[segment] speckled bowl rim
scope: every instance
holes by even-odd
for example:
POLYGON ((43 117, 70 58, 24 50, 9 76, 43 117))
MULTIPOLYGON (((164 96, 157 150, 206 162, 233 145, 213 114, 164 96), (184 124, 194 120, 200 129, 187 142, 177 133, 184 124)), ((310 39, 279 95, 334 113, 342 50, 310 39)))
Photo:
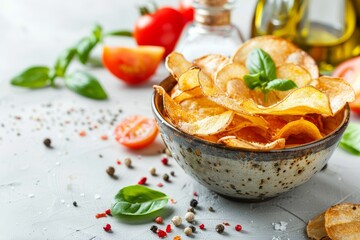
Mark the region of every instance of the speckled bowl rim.
MULTIPOLYGON (((166 120, 161 112, 158 108, 158 104, 156 104, 156 97, 160 97, 162 102, 163 101, 160 95, 155 91, 154 91, 152 96, 152 100, 151 104, 153 112, 156 116, 161 122, 174 131, 188 138, 192 138, 194 142, 211 146, 215 148, 224 149, 231 151, 239 152, 240 151, 245 152, 268 153, 285 153, 304 150, 317 147, 317 146, 321 145, 340 134, 347 126, 349 122, 350 116, 350 108, 348 103, 346 104, 343 119, 340 125, 332 132, 323 138, 322 139, 305 144, 299 146, 280 149, 267 150, 255 149, 251 149, 236 147, 232 147, 224 145, 203 140, 195 136, 189 134, 179 129, 171 123, 166 120)), ((164 87, 164 84, 171 81, 172 82, 176 81, 171 75, 161 81, 159 85, 163 87, 167 91, 169 90, 164 87)))

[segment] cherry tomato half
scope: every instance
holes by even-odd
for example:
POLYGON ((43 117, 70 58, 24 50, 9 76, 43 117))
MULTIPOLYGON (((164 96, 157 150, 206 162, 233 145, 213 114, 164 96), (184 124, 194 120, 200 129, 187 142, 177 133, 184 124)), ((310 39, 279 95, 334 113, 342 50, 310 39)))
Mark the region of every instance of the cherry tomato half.
POLYGON ((161 62, 164 52, 164 47, 148 46, 141 46, 133 48, 123 47, 115 47, 105 46, 103 50, 103 54, 102 59, 105 66, 109 71, 121 80, 128 84, 133 85, 140 84, 144 82, 150 78, 155 72, 161 62))
POLYGON ((132 149, 138 149, 143 148, 149 145, 154 141, 157 136, 159 130, 156 122, 154 119, 136 115, 135 116, 131 116, 125 119, 116 127, 115 132, 115 139, 122 145, 132 149))
POLYGON ((146 45, 161 46, 165 48, 165 56, 169 54, 173 50, 180 35, 185 24, 185 20, 182 14, 178 10, 168 7, 164 7, 157 10, 153 13, 146 14, 142 16, 136 21, 134 31, 134 36, 136 41, 138 45, 146 45))
POLYGON ((335 77, 339 77, 343 78, 349 82, 352 86, 354 89, 356 96, 356 97, 355 101, 349 104, 352 111, 358 114, 360 114, 360 56, 348 60, 342 63, 338 66, 337 66, 332 75, 335 77))

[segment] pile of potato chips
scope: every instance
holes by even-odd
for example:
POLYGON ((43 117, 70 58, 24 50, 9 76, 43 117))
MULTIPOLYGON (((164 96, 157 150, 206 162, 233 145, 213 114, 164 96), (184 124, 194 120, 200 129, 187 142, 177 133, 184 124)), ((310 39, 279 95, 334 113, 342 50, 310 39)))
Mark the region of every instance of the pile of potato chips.
POLYGON ((346 203, 342 203, 329 208, 323 213, 310 220, 307 226, 307 234, 309 238, 316 240, 356 240, 360 239, 360 204, 346 203))
POLYGON ((176 86, 168 93, 160 86, 154 86, 157 92, 162 95, 165 112, 172 124, 187 133, 209 141, 223 144, 234 147, 253 149, 278 149, 295 146, 318 140, 331 133, 343 121, 344 106, 355 99, 354 92, 350 85, 342 78, 320 77, 316 62, 306 53, 284 39, 268 36, 252 38, 242 45, 231 58, 216 54, 206 55, 191 62, 187 61, 181 53, 173 52, 166 58, 166 67, 177 82, 176 86), (295 82, 298 88, 287 91, 270 90, 265 101, 262 91, 248 89, 242 77, 249 72, 245 65, 248 54, 255 48, 261 48, 269 54, 275 63, 277 78, 289 79, 295 82))

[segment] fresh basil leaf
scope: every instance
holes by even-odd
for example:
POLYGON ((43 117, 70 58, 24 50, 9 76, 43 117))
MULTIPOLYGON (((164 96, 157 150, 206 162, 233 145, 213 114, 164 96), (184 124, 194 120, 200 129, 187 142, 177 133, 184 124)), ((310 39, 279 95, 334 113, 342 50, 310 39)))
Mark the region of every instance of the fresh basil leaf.
POLYGON ((252 90, 256 88, 257 87, 261 87, 260 73, 256 73, 254 74, 244 75, 244 78, 243 76, 244 81, 248 88, 252 90))
POLYGON ((69 64, 72 60, 76 53, 76 49, 74 48, 70 48, 65 50, 64 50, 57 59, 54 66, 55 76, 64 77, 69 64))
POLYGON ((139 216, 148 214, 154 212, 163 208, 167 203, 169 198, 163 193, 159 191, 154 190, 141 185, 134 185, 122 188, 115 196, 115 202, 111 208, 111 213, 114 215, 126 215, 139 216))
POLYGON ((283 79, 274 79, 266 84, 265 90, 274 90, 283 91, 287 91, 294 88, 297 88, 297 86, 295 82, 291 80, 283 79))
POLYGON ((90 36, 82 39, 80 41, 77 45, 76 49, 78 56, 79 59, 82 64, 86 64, 89 58, 89 56, 93 48, 98 44, 99 40, 94 36, 90 36))
POLYGON ((70 75, 65 78, 65 83, 66 87, 75 92, 86 97, 88 97, 94 99, 102 100, 107 98, 107 94, 106 93, 98 81, 95 77, 87 73, 79 71, 76 72, 70 75))
POLYGON ((123 30, 124 31, 119 30, 121 31, 114 31, 106 33, 106 36, 121 36, 132 37, 133 35, 133 33, 129 31, 123 30))
POLYGON ((98 41, 100 41, 102 40, 102 27, 100 25, 97 24, 93 27, 92 34, 98 41))
POLYGON ((44 66, 35 66, 27 69, 22 72, 18 75, 11 79, 11 84, 15 86, 17 86, 29 88, 41 88, 47 86, 49 83, 50 78, 49 76, 50 70, 48 67, 44 66))
POLYGON ((260 48, 256 48, 251 51, 247 58, 246 62, 246 66, 250 74, 262 73, 262 76, 267 78, 269 82, 270 81, 276 78, 276 68, 275 64, 270 55, 260 48))
POLYGON ((352 154, 356 155, 360 155, 360 124, 350 123, 349 124, 347 128, 344 133, 340 142, 340 147, 352 154))

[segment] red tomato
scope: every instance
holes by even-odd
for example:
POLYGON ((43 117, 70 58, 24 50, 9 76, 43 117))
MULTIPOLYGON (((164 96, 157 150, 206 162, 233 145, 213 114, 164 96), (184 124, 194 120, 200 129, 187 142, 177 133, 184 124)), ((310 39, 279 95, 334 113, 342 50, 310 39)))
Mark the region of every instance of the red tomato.
POLYGON ((156 122, 154 119, 136 115, 125 119, 116 127, 115 132, 115 137, 118 142, 123 145, 129 148, 136 149, 142 148, 147 146, 151 144, 155 139, 158 133, 158 127, 156 122))
POLYGON ((119 47, 115 47, 105 46, 103 50, 103 55, 102 57, 103 63, 108 70, 117 77, 122 80, 127 84, 134 85, 142 83, 149 79, 155 72, 162 59, 164 52, 165 51, 163 47, 149 46, 140 46, 135 48, 119 47))
POLYGON ((193 0, 181 0, 179 4, 179 9, 178 9, 180 13, 182 13, 187 23, 193 21, 194 17, 194 11, 193 4, 193 0))
POLYGON ((352 86, 353 87, 356 94, 356 98, 354 102, 350 103, 350 107, 352 111, 358 114, 360 114, 360 56, 353 58, 346 61, 337 66, 332 75, 335 77, 339 77, 343 78, 349 82, 352 86))
POLYGON ((150 14, 146 14, 140 17, 136 22, 133 34, 138 45, 146 45, 161 46, 165 48, 165 56, 169 54, 173 50, 178 39, 185 24, 185 20, 182 14, 178 11, 172 8, 168 7, 164 7, 159 9, 155 12, 150 14))

